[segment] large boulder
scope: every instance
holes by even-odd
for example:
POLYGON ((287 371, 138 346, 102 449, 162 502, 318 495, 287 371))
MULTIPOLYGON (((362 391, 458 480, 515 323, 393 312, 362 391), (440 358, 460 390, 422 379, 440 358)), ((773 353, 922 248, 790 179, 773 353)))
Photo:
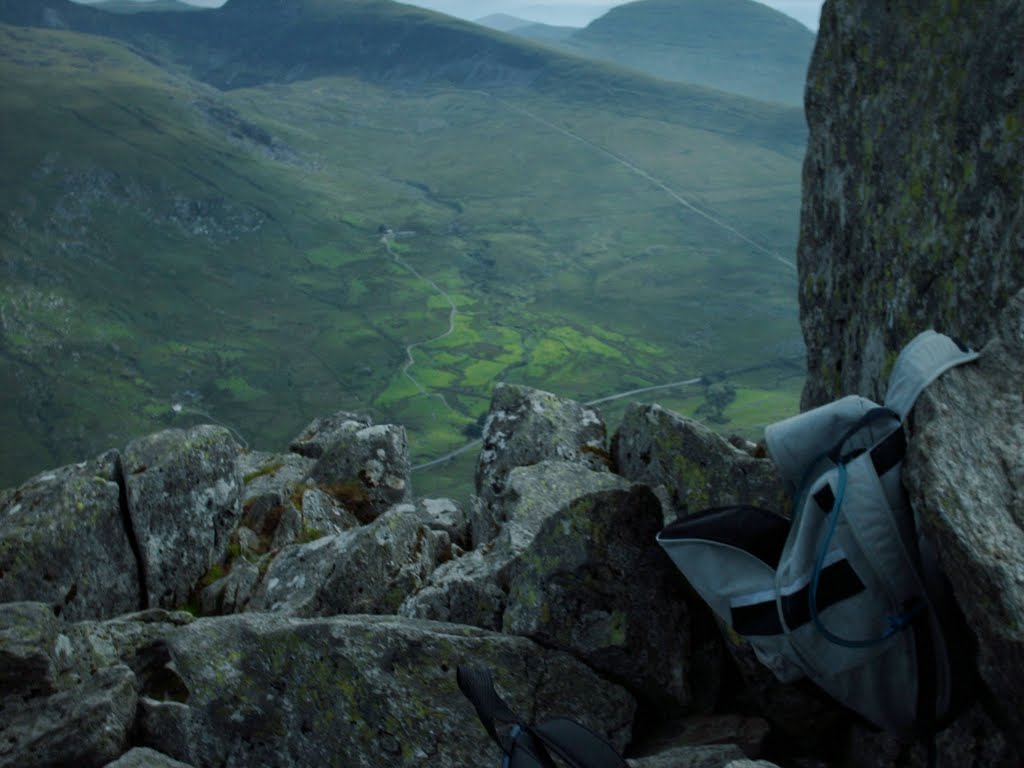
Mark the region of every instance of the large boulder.
POLYGON ((19 697, 0 696, 0 768, 46 768, 53 766, 73 765, 85 768, 100 768, 116 758, 127 749, 130 732, 135 719, 138 696, 135 674, 127 666, 118 665, 100 670, 78 685, 51 695, 24 700, 19 697))
POLYGON ((1024 32, 1024 5, 1014 0, 928 4, 903 0, 881 4, 872 0, 830 0, 823 6, 817 44, 808 75, 805 105, 810 134, 804 169, 799 263, 801 320, 808 353, 808 376, 802 402, 805 409, 853 392, 880 400, 895 354, 920 331, 933 326, 979 349, 992 334, 994 318, 1024 283, 1024 32))
POLYGON ((225 561, 231 535, 241 514, 240 493, 242 484, 236 464, 239 447, 229 431, 221 427, 204 425, 187 430, 170 429, 134 441, 125 448, 124 465, 128 503, 133 529, 143 561, 147 605, 174 608, 186 604, 200 579, 215 565, 225 561))
POLYGON ((1024 380, 1024 291, 1013 299, 997 321, 995 338, 985 346, 977 362, 948 371, 927 389, 915 407, 904 478, 911 500, 925 530, 936 542, 943 565, 969 625, 977 635, 979 671, 1011 726, 1009 731, 1024 754, 1024 452, 1024 402, 1020 383, 1024 380))
POLYGON ((606 429, 598 411, 547 392, 523 386, 500 384, 494 389, 490 408, 484 428, 482 448, 478 460, 475 477, 477 501, 473 516, 472 543, 476 546, 489 541, 499 530, 502 523, 494 508, 495 499, 504 492, 507 478, 513 468, 532 465, 547 460, 575 463, 593 471, 608 471, 610 464, 606 448, 606 429))
POLYGON ((396 506, 369 524, 341 534, 286 548, 274 558, 248 606, 248 610, 283 612, 299 616, 328 616, 346 613, 384 614, 396 612, 404 599, 424 585, 435 568, 453 555, 449 534, 413 504, 396 506))
POLYGON ((362 768, 427 764, 445 768, 492 764, 501 756, 456 684, 456 667, 466 663, 493 668, 500 691, 515 709, 536 720, 560 714, 576 718, 622 748, 629 740, 635 703, 622 689, 604 681, 569 655, 544 649, 523 638, 497 635, 469 627, 384 617, 352 616, 304 620, 265 614, 245 614, 197 621, 168 638, 171 663, 189 692, 185 703, 144 700, 140 736, 142 743, 176 759, 196 765, 272 765, 282 767, 333 764, 362 768))
POLYGON ((138 566, 126 528, 121 506, 117 467, 118 453, 111 451, 92 460, 39 474, 18 488, 0 492, 0 602, 32 600, 46 602, 54 613, 71 620, 109 617, 139 608, 141 599, 138 566))
POLYGON ((504 524, 494 541, 438 568, 422 591, 410 598, 400 609, 404 615, 461 622, 531 637, 542 645, 567 650, 601 672, 653 700, 668 700, 683 706, 691 703, 688 617, 679 574, 653 541, 662 521, 661 504, 648 488, 634 485, 608 472, 597 472, 565 461, 547 461, 509 471, 502 493, 492 501, 504 524))
MULTIPOLYGON (((392 425, 367 426, 364 422, 346 418, 323 432, 323 444, 316 443, 322 453, 309 474, 314 483, 333 497, 362 523, 368 523, 382 514, 393 505, 408 501, 412 495, 411 466, 406 432, 404 427, 392 425)), ((317 451, 310 449, 310 456, 317 451)))
POLYGON ((439 567, 431 576, 424 588, 409 598, 400 608, 400 613, 405 616, 467 624, 497 631, 501 629, 507 602, 510 569, 532 546, 539 531, 563 506, 580 497, 607 490, 628 489, 628 483, 610 473, 591 471, 569 462, 545 461, 530 467, 517 467, 509 472, 501 496, 491 501, 496 518, 502 521, 500 532, 493 540, 439 567))
POLYGON ((672 510, 665 510, 672 515, 697 512, 708 507, 748 504, 786 513, 791 504, 778 471, 770 460, 751 456, 699 423, 656 405, 632 404, 627 410, 612 442, 612 457, 618 472, 628 479, 655 487, 664 486, 668 493, 672 510))

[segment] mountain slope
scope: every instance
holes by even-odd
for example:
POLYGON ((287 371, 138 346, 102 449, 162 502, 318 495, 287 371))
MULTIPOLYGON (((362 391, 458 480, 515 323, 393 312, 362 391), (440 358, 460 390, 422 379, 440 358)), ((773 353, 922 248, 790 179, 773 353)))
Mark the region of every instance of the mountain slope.
POLYGON ((44 7, 32 0, 0 0, 0 22, 47 27, 57 26, 119 38, 155 59, 221 89, 250 87, 270 82, 290 82, 328 75, 356 76, 393 87, 420 88, 427 84, 482 89, 525 88, 579 103, 613 102, 619 110, 672 112, 694 127, 726 132, 801 156, 806 130, 799 110, 780 109, 696 87, 661 82, 623 70, 564 54, 439 14, 385 0, 231 0, 221 8, 195 13, 155 13, 114 15, 61 0, 48 0, 44 7))
MULTIPOLYGON (((73 32, 0 26, 0 392, 0 486, 17 481, 33 470, 72 461, 157 428, 212 420, 233 427, 255 446, 285 443, 315 415, 345 408, 408 426, 415 461, 428 461, 458 447, 472 434, 498 379, 535 386, 586 400, 700 375, 781 363, 800 344, 789 259, 796 243, 800 163, 797 140, 743 135, 762 104, 671 86, 621 99, 615 84, 646 82, 561 57, 563 71, 580 68, 572 100, 552 88, 462 88, 440 83, 397 89, 384 80, 330 75, 220 91, 161 63, 185 46, 171 36, 150 36, 146 60, 121 42, 73 32), (701 95, 707 107, 694 125, 692 103, 679 106, 669 94, 701 95)), ((799 382, 785 365, 773 373, 733 377, 739 391, 729 428, 742 431, 792 408, 799 382)), ((703 403, 703 389, 666 393, 663 402, 690 413, 703 403)), ((768 116, 797 111, 764 109, 768 116)))
POLYGON ((807 28, 789 17, 752 0, 637 0, 614 8, 569 38, 565 44, 567 48, 597 59, 611 61, 661 78, 692 83, 743 95, 798 106, 802 104, 803 87, 815 37, 807 28))

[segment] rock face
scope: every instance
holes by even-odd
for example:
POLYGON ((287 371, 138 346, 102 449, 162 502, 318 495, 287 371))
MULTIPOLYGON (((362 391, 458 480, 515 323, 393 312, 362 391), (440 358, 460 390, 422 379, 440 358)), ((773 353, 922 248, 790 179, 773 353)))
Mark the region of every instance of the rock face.
POLYGON ((628 696, 564 654, 542 650, 525 639, 497 635, 465 627, 380 617, 343 617, 298 621, 270 615, 247 615, 197 621, 169 638, 169 654, 188 694, 185 704, 170 707, 150 706, 150 717, 144 720, 142 740, 165 754, 195 765, 258 765, 303 766, 333 764, 375 768, 380 765, 432 765, 455 767, 490 764, 498 757, 471 707, 456 687, 454 672, 459 663, 477 663, 520 673, 498 681, 516 708, 551 717, 555 701, 581 714, 580 719, 621 747, 629 738, 633 704, 628 696))
POLYGON ((738 504, 750 504, 785 513, 790 505, 780 475, 770 460, 753 458, 696 421, 684 418, 657 405, 632 404, 627 410, 613 442, 612 455, 617 470, 626 478, 655 487, 663 486, 668 493, 673 518, 684 511, 695 512, 705 508, 738 504))
POLYGON ((989 340, 997 314, 1024 283, 1024 12, 1020 3, 1010 0, 925 6, 903 0, 880 5, 862 0, 830 0, 824 5, 816 48, 808 75, 806 106, 810 135, 805 167, 799 262, 801 318, 808 355, 808 377, 802 401, 805 409, 851 393, 880 399, 890 367, 902 346, 923 329, 936 328, 978 349, 989 340))
POLYGON ((185 604, 198 580, 216 563, 222 562, 226 556, 230 537, 241 513, 240 495, 241 483, 236 463, 239 448, 228 430, 212 426, 200 426, 187 431, 169 430, 132 442, 125 451, 124 464, 128 503, 134 535, 139 543, 148 605, 172 608, 185 604))
POLYGON ((493 500, 504 492, 507 476, 513 468, 528 466, 546 460, 569 461, 595 471, 607 471, 609 463, 605 448, 606 432, 604 423, 596 411, 569 400, 561 399, 550 393, 526 387, 499 384, 495 389, 483 434, 483 444, 477 465, 475 483, 479 501, 473 517, 472 538, 474 545, 486 543, 498 532, 501 522, 494 509, 493 500))
POLYGON ((924 526, 936 542, 945 568, 969 625, 977 634, 979 672, 1010 722, 1019 746, 1024 753, 1024 488, 1024 404, 1021 384, 1024 380, 1024 291, 1013 298, 996 323, 997 336, 984 348, 978 362, 947 372, 926 391, 915 408, 912 437, 906 462, 905 483, 924 526))
POLYGON ((40 474, 16 490, 0 492, 0 603, 27 600, 43 601, 52 606, 53 612, 71 620, 110 617, 137 609, 141 598, 138 579, 138 568, 125 527, 116 470, 118 453, 109 452, 91 461, 40 474))

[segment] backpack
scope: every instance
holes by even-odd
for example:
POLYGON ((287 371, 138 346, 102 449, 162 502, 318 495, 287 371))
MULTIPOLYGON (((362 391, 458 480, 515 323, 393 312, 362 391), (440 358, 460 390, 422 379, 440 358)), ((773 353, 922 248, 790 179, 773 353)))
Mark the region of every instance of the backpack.
POLYGON ((558 765, 567 765, 571 768, 628 768, 627 764, 605 740, 576 721, 565 718, 555 718, 535 727, 527 724, 509 708, 496 692, 490 671, 486 668, 461 666, 457 670, 457 681, 461 690, 474 706, 487 731, 504 753, 502 768, 554 768, 558 765), (551 755, 557 756, 562 763, 556 763, 551 755))
POLYGON ((806 676, 842 704, 883 729, 910 736, 933 736, 938 724, 953 714, 969 674, 953 655, 966 656, 956 636, 958 616, 931 542, 921 535, 900 478, 907 443, 903 424, 922 390, 947 369, 978 358, 945 336, 930 330, 917 336, 902 352, 894 365, 883 407, 864 397, 849 396, 767 427, 766 446, 794 498, 793 518, 748 505, 709 509, 669 524, 658 536, 659 543, 718 617, 750 643, 757 657, 785 683, 806 676))

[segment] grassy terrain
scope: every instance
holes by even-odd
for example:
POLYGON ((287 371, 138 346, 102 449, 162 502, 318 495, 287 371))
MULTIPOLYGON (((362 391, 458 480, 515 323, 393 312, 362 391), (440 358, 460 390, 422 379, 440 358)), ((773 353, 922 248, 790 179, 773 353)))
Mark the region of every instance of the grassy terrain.
MULTIPOLYGON (((213 420, 236 429, 254 448, 280 449, 314 416, 345 408, 407 426, 415 462, 426 462, 466 443, 500 379, 586 400, 712 373, 765 366, 730 378, 739 391, 720 428, 741 433, 797 409, 799 377, 778 361, 800 354, 794 271, 782 264, 796 249, 800 161, 789 142, 772 151, 763 135, 747 141, 729 113, 722 131, 688 117, 687 109, 659 110, 611 97, 567 100, 554 89, 393 88, 350 77, 328 77, 221 92, 149 64, 113 42, 70 33, 0 27, 0 204, 6 216, 0 235, 0 427, 8 437, 0 448, 0 486, 167 426, 213 420)), ((469 483, 473 452, 416 478, 417 491, 462 495, 469 483)), ((644 397, 693 414, 705 399, 699 389, 644 397)), ((613 424, 626 401, 601 407, 613 424)))

